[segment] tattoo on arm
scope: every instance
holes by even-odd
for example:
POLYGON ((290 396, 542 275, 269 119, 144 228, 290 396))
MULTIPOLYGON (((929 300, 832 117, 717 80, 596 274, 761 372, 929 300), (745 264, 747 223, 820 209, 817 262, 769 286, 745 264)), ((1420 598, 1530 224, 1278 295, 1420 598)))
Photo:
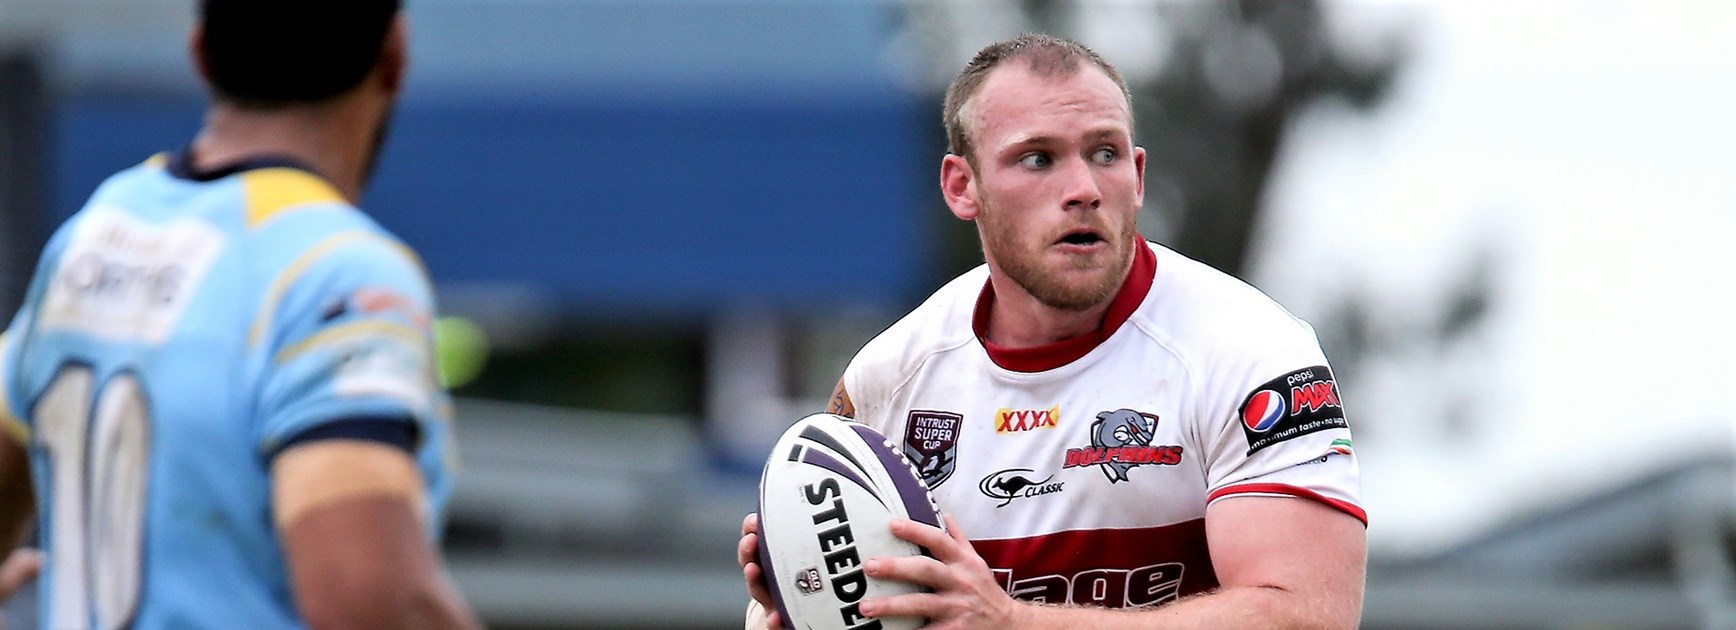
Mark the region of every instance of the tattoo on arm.
POLYGON ((835 388, 827 407, 827 412, 846 417, 854 417, 856 410, 848 392, 844 385, 842 377, 835 388))

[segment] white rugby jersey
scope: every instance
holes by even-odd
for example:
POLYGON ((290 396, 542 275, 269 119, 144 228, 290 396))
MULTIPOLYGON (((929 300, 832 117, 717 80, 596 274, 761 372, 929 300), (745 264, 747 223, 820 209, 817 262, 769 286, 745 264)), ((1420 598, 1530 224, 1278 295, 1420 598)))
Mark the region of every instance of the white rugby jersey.
POLYGON ((992 294, 986 264, 954 280, 861 349, 843 375, 858 418, 900 445, 929 485, 941 510, 953 515, 1006 590, 1022 599, 1119 607, 1153 606, 1218 586, 1205 541, 1204 517, 1208 503, 1241 493, 1313 499, 1367 521, 1359 499, 1358 468, 1334 379, 1311 327, 1249 285, 1150 242, 1137 250, 1132 272, 1095 333, 1037 348, 1003 349, 982 340, 992 294))

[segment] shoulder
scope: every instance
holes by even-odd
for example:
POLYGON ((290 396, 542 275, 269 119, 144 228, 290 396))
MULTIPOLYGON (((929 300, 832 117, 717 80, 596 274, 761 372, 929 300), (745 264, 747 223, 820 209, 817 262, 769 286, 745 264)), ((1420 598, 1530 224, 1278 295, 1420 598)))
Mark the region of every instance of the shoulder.
POLYGON ((263 168, 235 175, 243 193, 243 235, 255 257, 258 271, 273 276, 272 283, 300 282, 311 279, 395 280, 415 285, 426 283, 426 271, 417 252, 357 207, 344 200, 325 181, 309 173, 291 168, 263 168))
POLYGON ((414 254, 396 237, 371 218, 361 209, 351 204, 324 180, 308 172, 289 167, 273 167, 248 171, 232 176, 238 186, 245 230, 255 240, 267 243, 280 243, 290 251, 301 252, 312 250, 320 253, 353 249, 383 248, 414 259, 414 254))
POLYGON ((922 303, 865 344, 846 369, 845 386, 858 406, 888 393, 933 355, 965 346, 974 339, 971 319, 978 297, 988 278, 988 266, 982 265, 961 275, 940 288, 922 303))
POLYGON ((1263 355, 1286 348, 1319 349, 1313 328, 1258 289, 1235 277, 1159 245, 1151 244, 1157 259, 1157 269, 1150 295, 1132 319, 1136 326, 1197 366, 1250 355, 1263 355))
POLYGON ((250 331, 250 339, 259 343, 265 334, 290 340, 348 319, 339 315, 379 315, 396 313, 409 337, 416 338, 426 333, 435 309, 435 297, 431 279, 419 256, 406 244, 356 208, 340 201, 287 210, 246 233, 251 279, 261 292, 261 302, 250 331))

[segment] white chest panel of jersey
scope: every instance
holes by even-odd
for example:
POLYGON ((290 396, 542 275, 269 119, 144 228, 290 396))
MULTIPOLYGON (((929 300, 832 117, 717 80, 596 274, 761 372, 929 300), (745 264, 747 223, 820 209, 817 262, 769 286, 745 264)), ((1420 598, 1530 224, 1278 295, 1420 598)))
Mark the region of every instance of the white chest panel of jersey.
POLYGON ((859 418, 901 444, 946 513, 952 514, 1009 593, 1028 600, 1125 607, 1156 605, 1217 586, 1205 540, 1204 516, 1211 501, 1240 494, 1302 497, 1321 501, 1359 517, 1356 467, 1335 384, 1310 329, 1252 288, 1155 245, 1134 269, 1138 286, 1123 291, 1125 318, 1081 355, 1039 370, 1009 370, 978 338, 970 323, 988 273, 981 268, 956 280, 862 349, 844 376, 859 418))
POLYGON ((1186 447, 1177 386, 1170 379, 1150 378, 1149 366, 1168 360, 1132 343, 1102 348, 1103 354, 1039 375, 1012 373, 995 366, 979 353, 953 353, 935 358, 893 404, 909 411, 902 417, 886 417, 888 436, 906 436, 906 450, 915 450, 936 496, 956 518, 969 520, 972 537, 993 539, 1022 535, 1032 531, 1138 527, 1183 521, 1203 516, 1206 495, 1199 455, 1186 447), (923 435, 921 425, 931 425, 946 419, 953 434, 923 435), (1125 378, 1129 372, 1147 375, 1139 379, 1125 378), (909 447, 926 436, 937 439, 909 447))

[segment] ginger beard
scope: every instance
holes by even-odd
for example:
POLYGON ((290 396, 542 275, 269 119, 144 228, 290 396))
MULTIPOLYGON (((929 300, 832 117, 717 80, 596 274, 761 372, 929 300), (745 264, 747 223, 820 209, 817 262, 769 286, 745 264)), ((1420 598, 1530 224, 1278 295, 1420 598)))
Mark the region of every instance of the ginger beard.
POLYGON ((1085 213, 1083 219, 1042 234, 1021 235, 1018 217, 1002 217, 986 193, 978 196, 980 212, 976 218, 983 243, 985 258, 1040 303, 1059 310, 1074 312, 1084 311, 1104 303, 1117 293, 1131 265, 1136 231, 1132 223, 1133 212, 1119 225, 1111 225, 1113 217, 1103 209, 1070 211, 1085 213), (1087 254, 1076 254, 1053 251, 1053 247, 1065 233, 1076 228, 1087 228, 1096 232, 1108 246, 1087 254), (1065 260, 1058 262, 1045 259, 1061 255, 1065 260))

